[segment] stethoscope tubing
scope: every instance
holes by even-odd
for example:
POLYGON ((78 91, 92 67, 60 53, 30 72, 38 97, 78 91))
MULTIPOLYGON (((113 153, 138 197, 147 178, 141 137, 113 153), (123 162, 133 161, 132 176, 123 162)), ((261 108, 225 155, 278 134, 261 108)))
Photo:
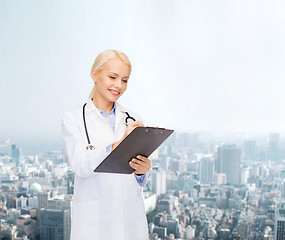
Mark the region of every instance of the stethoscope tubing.
POLYGON ((127 116, 125 120, 125 124, 128 124, 128 119, 130 119, 134 121, 137 121, 132 117, 130 116, 128 112, 124 112, 128 115, 127 116))
MULTIPOLYGON (((86 150, 90 149, 91 150, 95 149, 95 147, 91 144, 87 128, 85 116, 85 107, 87 103, 86 102, 83 106, 83 119, 85 131, 87 139, 88 145, 86 146, 86 150)), ((125 119, 125 123, 127 126, 128 122, 128 119, 130 119, 134 121, 137 121, 132 117, 130 116, 128 112, 124 112, 128 115, 127 116, 125 119)))

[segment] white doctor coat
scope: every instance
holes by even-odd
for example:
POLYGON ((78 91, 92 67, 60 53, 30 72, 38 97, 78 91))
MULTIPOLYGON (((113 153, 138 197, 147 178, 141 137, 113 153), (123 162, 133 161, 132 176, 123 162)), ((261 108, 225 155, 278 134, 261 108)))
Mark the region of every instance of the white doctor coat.
MULTIPOLYGON (((120 104, 116 103, 115 130, 115 134, 109 125, 94 105, 90 98, 85 106, 85 116, 87 128, 91 144, 95 147, 95 150, 86 150, 87 140, 84 127, 82 106, 67 112, 62 115, 62 134, 68 159, 75 174, 74 183, 74 197, 72 211, 71 236, 71 240, 109 240, 113 239, 120 240, 145 240, 149 239, 147 222, 142 193, 142 189, 137 182, 134 173, 130 174, 93 173, 93 171, 102 161, 107 156, 106 147, 120 140, 124 135, 126 128, 124 122, 126 117, 125 110, 120 104)), ((140 120, 140 118, 134 113, 127 111, 135 119, 140 120)))

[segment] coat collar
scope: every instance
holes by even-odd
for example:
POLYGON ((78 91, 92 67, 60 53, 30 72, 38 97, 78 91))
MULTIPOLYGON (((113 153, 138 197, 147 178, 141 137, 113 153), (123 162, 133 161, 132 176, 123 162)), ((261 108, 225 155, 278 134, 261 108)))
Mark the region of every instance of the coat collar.
MULTIPOLYGON (((87 115, 89 112, 96 111, 100 113, 98 109, 98 107, 97 109, 91 99, 90 97, 88 100, 85 108, 87 109, 85 111, 87 115)), ((116 114, 119 112, 120 112, 124 113, 128 111, 121 105, 117 102, 115 102, 116 114)))
MULTIPOLYGON (((118 102, 115 102, 116 113, 115 116, 115 133, 117 129, 119 124, 122 120, 124 116, 126 117, 125 111, 126 112, 127 112, 125 108, 121 106, 118 102)), ((85 110, 86 114, 88 114, 93 111, 100 115, 100 116, 104 121, 105 123, 105 120, 101 114, 98 108, 96 108, 91 98, 89 98, 86 105, 85 110)))

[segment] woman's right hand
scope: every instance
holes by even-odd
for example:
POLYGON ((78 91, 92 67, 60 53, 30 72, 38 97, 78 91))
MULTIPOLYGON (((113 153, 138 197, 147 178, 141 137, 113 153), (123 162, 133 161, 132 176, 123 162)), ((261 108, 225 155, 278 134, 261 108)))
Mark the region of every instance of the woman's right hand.
POLYGON ((129 135, 135 128, 139 126, 140 127, 144 127, 144 125, 142 123, 137 120, 132 123, 130 124, 127 124, 127 128, 124 135, 123 139, 129 135))
POLYGON ((144 125, 140 122, 137 120, 132 123, 128 124, 127 123, 127 128, 123 137, 120 141, 117 142, 112 145, 112 152, 128 135, 137 127, 144 127, 144 125))

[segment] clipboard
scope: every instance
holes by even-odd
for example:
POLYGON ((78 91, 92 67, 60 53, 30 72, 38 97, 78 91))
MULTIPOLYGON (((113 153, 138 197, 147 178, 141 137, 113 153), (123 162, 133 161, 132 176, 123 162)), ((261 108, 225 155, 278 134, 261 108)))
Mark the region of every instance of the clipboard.
POLYGON ((162 128, 148 127, 136 127, 106 158, 102 161, 94 171, 95 172, 110 173, 132 174, 135 170, 129 166, 129 161, 134 158, 138 155, 144 156, 148 158, 174 131, 169 129, 162 128))

